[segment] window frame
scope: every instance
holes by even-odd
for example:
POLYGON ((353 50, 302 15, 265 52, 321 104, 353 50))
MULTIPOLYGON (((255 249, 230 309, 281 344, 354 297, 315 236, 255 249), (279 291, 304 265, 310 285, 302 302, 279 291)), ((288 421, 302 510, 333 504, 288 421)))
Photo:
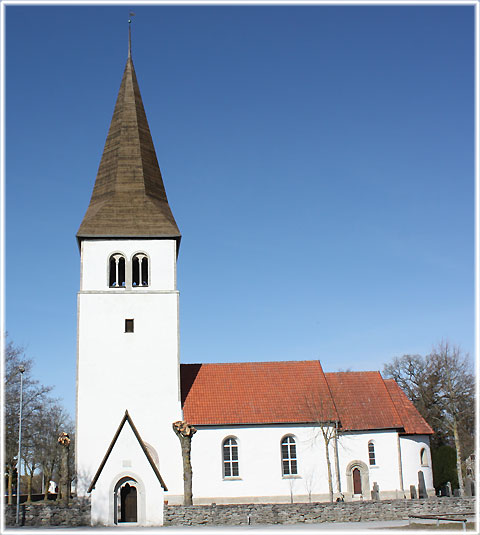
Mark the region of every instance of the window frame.
POLYGON ((368 443, 368 453, 369 467, 378 466, 376 461, 375 442, 371 439, 368 443))
POLYGON ((224 480, 230 480, 241 479, 239 467, 239 442, 237 436, 228 436, 223 439, 221 449, 222 471, 222 476, 224 480), (234 457, 234 450, 236 454, 236 460, 234 457), (227 466, 230 474, 227 474, 227 466), (227 451, 229 455, 225 455, 227 451), (235 475, 235 467, 237 472, 235 475))
POLYGON ((422 467, 427 467, 429 466, 427 450, 426 447, 422 447, 420 450, 420 463, 422 467))
POLYGON ((297 446, 297 441, 295 435, 289 434, 282 437, 280 444, 281 469, 283 478, 292 478, 299 477, 298 465, 297 446), (286 455, 284 455, 284 446, 286 447, 287 451, 286 455), (293 449, 293 455, 291 454, 293 449))
POLYGON ((150 265, 150 259, 148 255, 143 251, 138 251, 131 255, 131 283, 132 289, 141 288, 146 288, 150 286, 150 272, 151 274, 150 265), (139 272, 138 275, 139 284, 135 284, 134 277, 134 265, 136 259, 138 263, 139 272), (143 264, 146 260, 146 268, 147 280, 145 285, 142 281, 143 264))
POLYGON ((122 289, 126 288, 127 278, 127 264, 126 255, 119 251, 108 254, 107 267, 107 287, 110 289, 122 289), (124 263, 123 272, 123 284, 118 284, 119 278, 119 263, 122 259, 124 263), (116 262, 115 263, 115 268, 114 281, 111 285, 112 273, 112 261, 116 262))

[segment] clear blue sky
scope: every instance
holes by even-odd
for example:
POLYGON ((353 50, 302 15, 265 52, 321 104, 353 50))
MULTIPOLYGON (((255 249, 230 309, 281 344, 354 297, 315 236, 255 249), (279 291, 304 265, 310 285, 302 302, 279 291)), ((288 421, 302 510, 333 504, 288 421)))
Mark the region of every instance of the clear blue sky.
MULTIPOLYGON (((474 12, 473 6, 441 7, 293 6, 134 6, 133 59, 170 204, 183 236, 178 263, 182 363, 320 359, 326 371, 381 369, 391 358, 407 353, 425 354, 444 337, 472 354, 474 349, 474 12)), ((76 296, 79 285, 79 255, 75 235, 89 202, 126 59, 128 6, 6 7, 6 325, 11 338, 36 361, 35 374, 41 382, 52 385, 73 415, 75 400, 76 348, 76 296)))

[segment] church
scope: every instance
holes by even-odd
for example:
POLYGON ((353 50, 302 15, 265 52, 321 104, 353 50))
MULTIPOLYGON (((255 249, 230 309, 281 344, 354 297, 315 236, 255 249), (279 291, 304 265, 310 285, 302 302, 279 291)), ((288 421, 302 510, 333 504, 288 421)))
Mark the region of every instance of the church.
POLYGON ((92 525, 162 526, 164 504, 182 504, 184 499, 184 476, 181 446, 171 424, 183 420, 197 429, 191 443, 193 504, 276 503, 382 499, 411 498, 411 493, 434 494, 429 440, 432 430, 393 380, 383 378, 378 371, 325 373, 319 361, 302 361, 181 364, 179 352, 179 293, 175 274, 181 234, 169 205, 136 76, 129 42, 128 56, 90 203, 77 233, 80 256, 80 287, 78 292, 76 454, 77 496, 91 496, 92 525))

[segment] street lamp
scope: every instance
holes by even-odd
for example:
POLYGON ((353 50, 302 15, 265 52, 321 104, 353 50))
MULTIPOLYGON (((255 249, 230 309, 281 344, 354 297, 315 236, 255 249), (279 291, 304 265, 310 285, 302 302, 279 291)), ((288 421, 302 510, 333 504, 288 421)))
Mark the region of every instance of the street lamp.
POLYGON ((16 524, 19 525, 19 517, 20 495, 20 477, 21 455, 21 449, 22 427, 22 417, 23 395, 23 374, 26 368, 21 364, 18 369, 20 376, 20 399, 19 422, 19 433, 18 450, 17 473, 17 494, 16 517, 16 524))

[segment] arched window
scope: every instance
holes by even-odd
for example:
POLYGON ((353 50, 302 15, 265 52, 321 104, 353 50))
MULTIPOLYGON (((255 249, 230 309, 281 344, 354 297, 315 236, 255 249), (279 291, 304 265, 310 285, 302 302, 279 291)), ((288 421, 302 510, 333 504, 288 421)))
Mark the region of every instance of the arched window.
POLYGON ((373 442, 371 440, 368 444, 368 448, 369 462, 370 465, 374 465, 376 464, 375 457, 375 447, 373 442))
POLYGON ((421 465, 424 466, 428 466, 428 463, 427 452, 425 448, 422 448, 420 452, 420 457, 421 465))
POLYGON ((226 478, 231 477, 235 477, 239 476, 238 446, 237 440, 234 438, 226 438, 223 443, 223 476, 226 478))
POLYGON ((289 435, 282 439, 281 446, 282 468, 282 472, 283 476, 291 475, 295 475, 298 473, 297 468, 296 444, 293 436, 289 435))
POLYGON ((149 274, 148 257, 143 253, 138 253, 133 257, 132 262, 132 286, 136 287, 139 286, 148 286, 149 282, 149 274))
POLYGON ((109 265, 109 287, 125 287, 125 259, 123 255, 119 253, 116 253, 110 256, 109 265))

